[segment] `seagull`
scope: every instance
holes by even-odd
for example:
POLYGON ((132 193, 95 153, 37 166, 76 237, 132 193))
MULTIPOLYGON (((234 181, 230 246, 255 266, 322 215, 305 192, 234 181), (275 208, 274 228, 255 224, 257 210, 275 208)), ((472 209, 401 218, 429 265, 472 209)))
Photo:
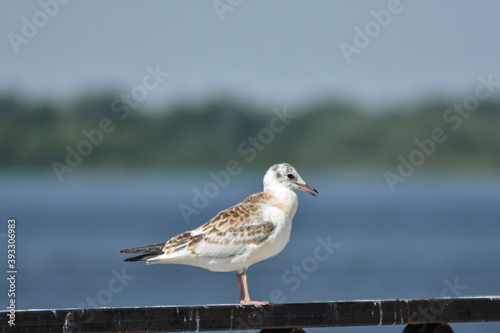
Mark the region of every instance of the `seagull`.
POLYGON ((185 232, 164 242, 122 250, 121 253, 146 253, 125 259, 125 261, 146 261, 146 264, 181 264, 201 267, 208 270, 218 272, 225 272, 236 271, 239 290, 239 304, 245 304, 268 305, 268 302, 251 301, 249 292, 247 276, 247 270, 251 265, 274 256, 281 252, 289 241, 293 219, 298 206, 298 197, 294 190, 302 190, 314 196, 320 193, 315 189, 306 183, 289 163, 272 165, 263 178, 264 191, 249 196, 238 204, 220 212, 208 222, 194 230, 185 232))

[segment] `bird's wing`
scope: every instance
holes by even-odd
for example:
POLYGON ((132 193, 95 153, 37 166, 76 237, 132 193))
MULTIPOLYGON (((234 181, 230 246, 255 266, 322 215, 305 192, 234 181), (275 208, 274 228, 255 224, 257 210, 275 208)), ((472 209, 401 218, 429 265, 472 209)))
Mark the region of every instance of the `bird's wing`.
POLYGON ((274 224, 263 219, 263 207, 265 202, 269 201, 269 196, 264 193, 258 193, 247 198, 239 204, 225 210, 216 215, 214 218, 202 226, 192 231, 184 233, 171 239, 165 244, 164 251, 166 255, 171 255, 175 256, 176 252, 186 251, 192 256, 231 257, 242 253, 252 244, 257 245, 266 240, 274 230, 274 224))
POLYGON ((166 242, 163 242, 159 243, 147 245, 126 249, 119 251, 122 253, 162 253, 166 242))
POLYGON ((127 258, 125 261, 133 261, 146 260, 150 258, 163 253, 164 245, 165 247, 166 242, 161 242, 163 243, 159 243, 142 246, 134 248, 125 249, 120 251, 122 253, 147 253, 141 255, 127 258))

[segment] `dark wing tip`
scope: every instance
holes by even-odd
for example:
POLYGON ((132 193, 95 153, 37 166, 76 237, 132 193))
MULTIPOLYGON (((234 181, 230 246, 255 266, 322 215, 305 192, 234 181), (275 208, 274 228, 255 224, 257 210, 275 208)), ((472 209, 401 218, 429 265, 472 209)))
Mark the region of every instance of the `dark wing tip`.
POLYGON ((124 259, 124 261, 129 262, 131 262, 145 260, 149 259, 149 258, 157 256, 159 254, 144 254, 142 255, 141 255, 124 259))
POLYGON ((121 250, 120 253, 143 253, 147 252, 157 254, 162 253, 165 246, 166 242, 162 242, 160 243, 152 244, 138 247, 121 250))

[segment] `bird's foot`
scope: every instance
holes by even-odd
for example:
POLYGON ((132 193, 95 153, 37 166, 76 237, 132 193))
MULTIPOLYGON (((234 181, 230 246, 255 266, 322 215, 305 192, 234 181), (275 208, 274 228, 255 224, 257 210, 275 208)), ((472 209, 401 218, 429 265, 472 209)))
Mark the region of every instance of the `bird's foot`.
POLYGON ((253 301, 249 299, 239 299, 238 302, 243 305, 268 305, 271 303, 267 302, 253 301))

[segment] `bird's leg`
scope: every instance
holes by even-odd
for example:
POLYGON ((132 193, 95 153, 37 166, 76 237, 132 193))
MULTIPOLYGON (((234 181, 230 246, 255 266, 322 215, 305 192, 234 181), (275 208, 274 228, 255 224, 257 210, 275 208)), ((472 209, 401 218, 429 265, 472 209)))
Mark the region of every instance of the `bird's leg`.
POLYGON ((246 268, 242 274, 239 274, 238 272, 237 276, 240 290, 240 295, 239 302, 242 304, 246 304, 265 305, 269 305, 269 303, 267 302, 252 301, 249 294, 249 291, 247 277, 246 270, 246 268), (245 296, 243 299, 243 295, 241 285, 243 285, 243 287, 245 296))
POLYGON ((239 297, 238 302, 240 302, 241 303, 244 299, 243 289, 242 280, 242 274, 238 273, 237 274, 237 278, 239 290, 239 297))

